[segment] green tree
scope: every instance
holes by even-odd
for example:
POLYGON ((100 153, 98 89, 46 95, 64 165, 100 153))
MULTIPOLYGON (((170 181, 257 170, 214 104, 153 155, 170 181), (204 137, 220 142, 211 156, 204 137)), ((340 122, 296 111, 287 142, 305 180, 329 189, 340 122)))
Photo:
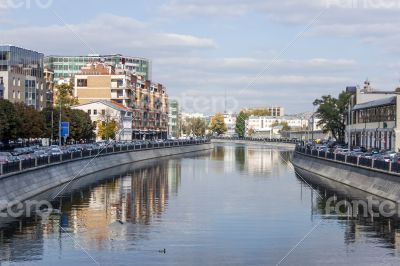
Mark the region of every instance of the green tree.
POLYGON ((352 95, 344 91, 340 93, 338 98, 335 98, 330 95, 322 96, 321 99, 317 99, 314 101, 314 105, 319 107, 316 112, 316 117, 320 119, 317 125, 322 127, 324 132, 331 132, 332 136, 340 143, 344 143, 345 139, 345 127, 346 129, 345 120, 346 110, 351 96, 352 95))
POLYGON ((77 98, 73 96, 74 94, 74 87, 72 83, 68 84, 64 83, 56 86, 56 99, 55 103, 58 107, 60 104, 64 107, 68 107, 73 106, 79 104, 79 102, 77 98))
POLYGON ((66 109, 66 114, 67 118, 66 121, 70 122, 70 138, 74 139, 75 140, 87 139, 91 139, 94 137, 94 133, 95 127, 93 123, 90 118, 89 114, 81 110, 73 109, 66 109))
POLYGON ((31 106, 28 106, 23 103, 15 103, 14 105, 19 121, 19 125, 17 134, 19 138, 27 139, 34 138, 40 138, 43 136, 45 127, 43 116, 31 106))
MULTIPOLYGON (((70 138, 75 140, 86 139, 84 140, 93 139, 94 135, 95 126, 91 120, 89 114, 81 110, 77 110, 69 108, 62 108, 62 121, 70 122, 70 138)), ((44 132, 43 137, 50 138, 52 134, 54 139, 58 138, 59 132, 59 108, 46 108, 42 110, 41 115, 44 122, 44 132)))
POLYGON ((191 119, 191 130, 193 135, 196 136, 201 137, 199 136, 204 136, 207 127, 206 123, 203 119, 199 118, 195 118, 191 119))
POLYGON ((249 117, 249 114, 243 111, 241 111, 237 117, 236 122, 235 132, 240 136, 238 137, 244 137, 246 133, 246 121, 249 117))
POLYGON ((7 144, 9 140, 16 139, 18 136, 18 129, 20 125, 20 121, 18 118, 17 113, 15 107, 10 101, 6 100, 0 99, 0 139, 6 142, 7 144))
POLYGON ((224 121, 224 116, 220 113, 216 113, 211 119, 210 125, 209 128, 211 131, 212 132, 218 135, 224 134, 227 130, 227 127, 224 121))

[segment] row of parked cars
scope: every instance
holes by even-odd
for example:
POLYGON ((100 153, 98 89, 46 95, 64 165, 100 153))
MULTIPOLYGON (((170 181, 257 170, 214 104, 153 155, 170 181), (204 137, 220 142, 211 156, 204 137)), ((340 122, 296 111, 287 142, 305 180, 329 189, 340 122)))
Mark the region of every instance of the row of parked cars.
POLYGON ((37 145, 28 147, 20 148, 16 148, 10 152, 0 152, 0 164, 4 164, 9 162, 13 162, 22 160, 38 158, 46 157, 54 155, 61 155, 67 153, 71 153, 84 151, 88 151, 100 149, 107 147, 123 147, 131 145, 138 145, 157 144, 173 142, 178 140, 136 140, 134 141, 118 142, 114 141, 110 142, 102 141, 90 144, 78 144, 63 146, 61 148, 57 145, 53 145, 49 147, 44 147, 37 145))
POLYGON ((349 150, 348 146, 338 145, 331 145, 328 143, 323 144, 315 144, 311 147, 320 151, 331 152, 338 154, 341 154, 350 156, 361 157, 369 159, 379 160, 387 162, 395 162, 400 163, 400 153, 394 152, 396 151, 385 150, 371 149, 367 149, 363 147, 353 147, 349 150))

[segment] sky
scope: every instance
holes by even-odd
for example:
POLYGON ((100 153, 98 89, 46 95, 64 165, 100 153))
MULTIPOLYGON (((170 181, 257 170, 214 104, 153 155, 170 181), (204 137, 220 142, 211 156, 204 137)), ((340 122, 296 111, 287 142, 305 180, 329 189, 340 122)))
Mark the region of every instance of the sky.
POLYGON ((348 86, 361 85, 368 78, 376 89, 392 90, 400 85, 399 57, 400 49, 400 0, 177 0, 137 0, 133 1, 113 0, 0 0, 0 44, 11 44, 38 51, 48 55, 75 55, 120 53, 125 55, 149 58, 152 62, 153 81, 166 85, 170 97, 179 100, 184 111, 211 114, 217 111, 239 111, 242 107, 283 106, 287 113, 311 112, 313 100, 323 95, 336 95, 348 86))

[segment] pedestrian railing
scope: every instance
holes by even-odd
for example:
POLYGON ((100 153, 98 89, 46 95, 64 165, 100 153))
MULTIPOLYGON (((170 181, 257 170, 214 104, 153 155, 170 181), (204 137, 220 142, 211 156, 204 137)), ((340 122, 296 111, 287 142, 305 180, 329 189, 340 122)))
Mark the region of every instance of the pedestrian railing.
POLYGON ((295 144, 302 143, 303 141, 295 139, 279 138, 260 138, 242 137, 244 138, 236 137, 213 137, 210 139, 225 140, 235 141, 239 140, 241 141, 260 142, 265 142, 278 143, 282 143, 295 144))
POLYGON ((349 164, 357 166, 379 170, 396 173, 400 173, 400 164, 396 162, 387 162, 387 161, 368 158, 357 156, 343 154, 326 151, 319 150, 308 147, 297 145, 295 151, 295 152, 318 158, 341 163, 349 164))
POLYGON ((32 169, 39 167, 50 166, 56 164, 70 161, 75 160, 79 160, 85 158, 91 158, 113 154, 153 149, 158 149, 174 147, 193 145, 197 145, 206 144, 210 143, 210 140, 180 140, 180 141, 156 143, 141 144, 139 145, 134 143, 120 146, 114 145, 96 149, 79 151, 80 152, 65 153, 58 155, 52 155, 27 159, 18 161, 10 162, 4 164, 0 164, 0 176, 13 173, 17 173, 25 170, 32 169))

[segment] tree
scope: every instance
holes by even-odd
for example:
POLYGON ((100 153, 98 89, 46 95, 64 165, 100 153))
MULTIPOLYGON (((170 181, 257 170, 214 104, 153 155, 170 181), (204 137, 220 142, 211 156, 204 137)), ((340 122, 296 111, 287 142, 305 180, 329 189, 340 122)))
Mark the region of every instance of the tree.
MULTIPOLYGON (((69 137, 75 140, 86 139, 93 139, 94 135, 95 126, 91 120, 89 114, 81 110, 77 110, 69 108, 62 108, 62 120, 70 123, 70 135, 69 137)), ((50 138, 53 132, 53 138, 58 138, 59 134, 59 109, 50 108, 46 108, 42 110, 41 115, 44 122, 43 137, 50 138)))
POLYGON ((98 131, 97 136, 104 140, 110 139, 114 139, 116 136, 116 135, 118 128, 118 124, 113 118, 112 120, 105 122, 107 121, 99 121, 97 122, 98 126, 98 131))
POLYGON ((270 126, 274 127, 278 126, 282 126, 283 127, 281 131, 290 131, 291 129, 291 128, 288 124, 288 122, 284 121, 280 122, 276 121, 270 126))
POLYGON ((204 136, 205 134, 206 128, 207 126, 204 120, 200 118, 194 118, 192 119, 191 120, 191 130, 193 135, 196 136, 204 136))
POLYGON ((64 83, 56 86, 56 101, 55 103, 58 107, 60 104, 64 107, 68 107, 73 106, 79 104, 79 102, 77 98, 73 96, 74 92, 74 87, 72 83, 68 84, 64 83))
POLYGON ((254 109, 251 111, 247 112, 247 113, 250 117, 251 115, 258 116, 270 116, 271 114, 271 113, 268 109, 262 108, 258 108, 260 109, 254 109))
POLYGON ((44 121, 43 116, 41 116, 40 112, 36 111, 33 107, 25 105, 24 103, 16 103, 14 104, 19 123, 19 125, 17 134, 19 138, 27 139, 34 138, 39 138, 43 137, 45 125, 44 121))
POLYGON ((224 121, 224 117, 221 113, 217 113, 211 118, 211 122, 209 128, 212 132, 217 134, 218 135, 224 134, 227 130, 227 127, 224 121))
POLYGON ((317 99, 314 101, 314 105, 319 107, 316 112, 316 117, 320 119, 317 126, 321 126, 324 132, 331 132, 333 137, 340 143, 344 143, 345 139, 345 127, 346 129, 345 120, 345 116, 346 110, 351 96, 352 95, 344 91, 340 93, 338 98, 335 98, 330 95, 322 96, 321 99, 317 99))
POLYGON ((91 139, 94 137, 94 133, 95 127, 91 120, 90 115, 85 112, 81 110, 73 109, 69 109, 69 108, 65 110, 66 116, 67 116, 66 121, 70 122, 70 135, 69 137, 75 140, 87 139, 91 139))
POLYGON ((243 111, 241 111, 238 116, 236 120, 236 124, 235 131, 239 136, 240 137, 244 137, 246 132, 246 121, 249 117, 249 114, 243 111))
POLYGON ((10 101, 6 100, 0 99, 0 139, 8 143, 8 141, 12 139, 16 139, 18 136, 18 129, 20 125, 20 121, 19 121, 15 107, 10 101))

